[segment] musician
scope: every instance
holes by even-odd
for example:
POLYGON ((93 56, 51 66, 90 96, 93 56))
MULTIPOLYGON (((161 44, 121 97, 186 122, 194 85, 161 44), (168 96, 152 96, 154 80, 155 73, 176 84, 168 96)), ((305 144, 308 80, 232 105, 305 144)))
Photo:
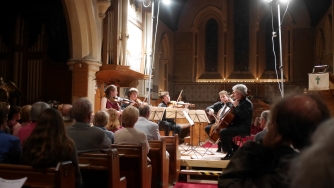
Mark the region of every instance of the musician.
POLYGON ((114 85, 110 85, 105 88, 105 97, 102 98, 101 103, 101 110, 106 110, 111 108, 117 110, 118 114, 121 115, 122 113, 122 111, 120 105, 118 103, 117 99, 114 98, 117 97, 118 91, 117 92, 117 87, 114 85))
POLYGON ((124 101, 121 106, 122 111, 123 110, 127 107, 130 106, 134 106, 138 108, 138 103, 142 101, 139 101, 139 99, 137 99, 138 94, 138 90, 135 88, 130 88, 128 92, 127 93, 127 94, 129 101, 124 101))
MULTIPOLYGON (((229 96, 227 92, 228 91, 223 90, 219 92, 219 97, 221 101, 217 102, 210 106, 206 108, 206 112, 210 115, 217 114, 220 109, 226 104, 228 107, 232 108, 233 105, 232 104, 229 96)), ((209 124, 209 125, 205 127, 205 132, 209 135, 210 135, 210 131, 213 124, 209 124)), ((219 140, 218 145, 218 147, 217 152, 221 152, 221 143, 219 140)))
MULTIPOLYGON (((178 134, 180 138, 180 135, 182 130, 181 126, 175 123, 174 118, 166 118, 166 112, 165 112, 161 121, 158 122, 160 131, 161 130, 164 130, 166 136, 170 135, 169 134, 170 129, 171 130, 173 131, 173 135, 176 134, 178 134)), ((160 99, 163 101, 157 106, 160 107, 170 107, 174 106, 169 104, 171 104, 169 93, 168 91, 161 92, 160 99)), ((188 108, 189 104, 185 104, 184 108, 188 108)))

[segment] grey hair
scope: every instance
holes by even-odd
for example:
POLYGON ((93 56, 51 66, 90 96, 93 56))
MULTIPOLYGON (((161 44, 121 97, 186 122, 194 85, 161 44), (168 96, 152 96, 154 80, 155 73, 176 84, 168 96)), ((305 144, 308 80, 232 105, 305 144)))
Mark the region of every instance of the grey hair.
POLYGON ((33 121, 37 122, 39 120, 40 116, 45 109, 50 108, 50 105, 44 102, 40 102, 42 101, 38 102, 37 102, 32 105, 30 113, 30 120, 33 121))
POLYGON ((247 90, 248 90, 246 86, 243 84, 238 84, 232 87, 233 92, 234 91, 236 91, 236 90, 242 94, 244 96, 248 95, 247 94, 247 90))
POLYGON ((262 118, 265 119, 266 123, 267 121, 268 123, 270 110, 266 110, 262 112, 261 115, 262 118))
POLYGON ((86 98, 78 98, 73 104, 72 112, 74 119, 78 122, 85 122, 86 118, 92 113, 92 105, 90 101, 86 98))

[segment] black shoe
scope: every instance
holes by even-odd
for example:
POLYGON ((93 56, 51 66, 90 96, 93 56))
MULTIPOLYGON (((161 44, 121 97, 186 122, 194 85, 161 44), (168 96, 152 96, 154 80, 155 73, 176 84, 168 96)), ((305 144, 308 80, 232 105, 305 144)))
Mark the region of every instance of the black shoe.
POLYGON ((221 152, 221 149, 217 149, 216 153, 217 152, 221 152))
POLYGON ((233 154, 234 153, 227 153, 225 157, 221 158, 221 160, 230 160, 232 158, 233 154))

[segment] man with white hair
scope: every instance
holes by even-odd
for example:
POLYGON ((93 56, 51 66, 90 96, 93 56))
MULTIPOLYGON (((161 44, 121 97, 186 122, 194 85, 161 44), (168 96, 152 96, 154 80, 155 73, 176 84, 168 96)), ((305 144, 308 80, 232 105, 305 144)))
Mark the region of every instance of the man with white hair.
POLYGON ((233 142, 232 138, 236 136, 243 135, 248 135, 250 134, 252 114, 253 112, 253 105, 251 101, 247 97, 247 87, 243 84, 238 84, 232 87, 234 100, 230 99, 229 100, 233 105, 233 111, 234 117, 231 123, 228 127, 221 130, 220 133, 220 139, 222 143, 223 151, 227 152, 226 156, 221 159, 223 160, 230 160, 234 153, 239 147, 233 142))

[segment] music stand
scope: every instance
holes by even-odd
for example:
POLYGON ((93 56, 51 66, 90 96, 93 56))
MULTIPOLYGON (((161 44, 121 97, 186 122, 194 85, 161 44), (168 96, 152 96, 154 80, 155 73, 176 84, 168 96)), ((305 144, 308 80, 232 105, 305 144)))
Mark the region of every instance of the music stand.
MULTIPOLYGON (((201 127, 201 123, 207 122, 205 123, 210 123, 210 122, 207 116, 205 111, 203 110, 190 110, 188 111, 189 117, 194 121, 192 122, 200 123, 200 129, 201 127)), ((207 152, 211 152, 209 153, 213 154, 212 151, 209 150, 209 148, 206 148, 201 144, 200 139, 200 134, 201 130, 199 130, 198 137, 198 141, 197 145, 192 145, 191 147, 191 151, 189 153, 193 151, 197 158, 198 158, 196 154, 197 153, 203 157, 207 152), (204 153, 201 153, 197 151, 197 149, 199 146, 204 148, 206 149, 204 153)), ((193 136, 195 135, 190 135, 193 136)))
POLYGON ((152 121, 161 121, 163 117, 163 115, 166 109, 166 107, 152 107, 154 106, 150 107, 150 113, 149 120, 152 121))

